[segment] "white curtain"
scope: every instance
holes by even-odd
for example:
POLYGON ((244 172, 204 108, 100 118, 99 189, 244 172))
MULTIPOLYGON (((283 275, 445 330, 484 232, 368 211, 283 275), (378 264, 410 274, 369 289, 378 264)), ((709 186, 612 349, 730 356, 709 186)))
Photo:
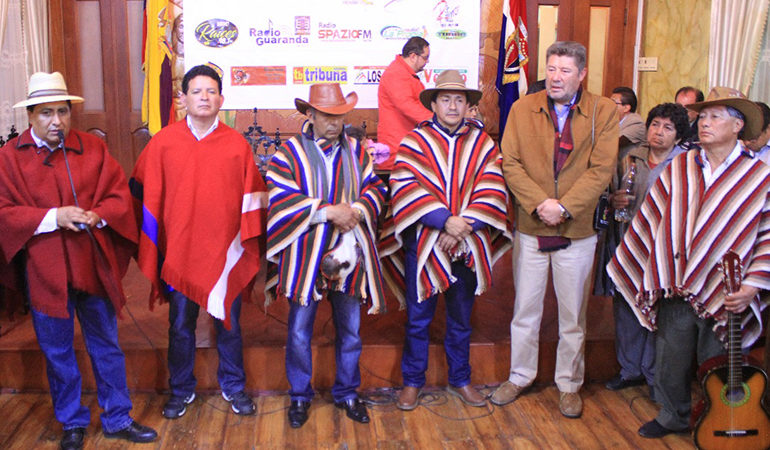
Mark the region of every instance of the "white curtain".
POLYGON ((2 79, 2 88, 0 88, 0 134, 5 140, 12 124, 20 132, 27 128, 27 119, 26 112, 23 108, 14 110, 12 106, 19 101, 25 99, 27 95, 27 80, 28 76, 26 60, 26 53, 24 49, 22 29, 22 0, 0 0, 0 10, 2 14, 0 20, 4 19, 5 23, 2 34, 0 34, 0 79, 2 79))
POLYGON ((0 48, 2 48, 2 44, 4 40, 4 35, 8 12, 8 8, 10 4, 10 0, 0 0, 0 48))
MULTIPOLYGON (((770 105, 770 26, 766 25, 758 60, 751 88, 748 97, 755 101, 761 101, 770 105)), ((770 10, 766 16, 770 21, 770 10)))
POLYGON ((711 9, 711 30, 709 54, 709 87, 722 86, 731 87, 746 93, 751 85, 760 47, 762 35, 767 17, 768 6, 770 0, 712 0, 711 9))
POLYGON ((41 71, 50 73, 49 37, 48 0, 24 0, 25 9, 23 13, 25 40, 25 45, 28 55, 28 64, 29 74, 41 71))

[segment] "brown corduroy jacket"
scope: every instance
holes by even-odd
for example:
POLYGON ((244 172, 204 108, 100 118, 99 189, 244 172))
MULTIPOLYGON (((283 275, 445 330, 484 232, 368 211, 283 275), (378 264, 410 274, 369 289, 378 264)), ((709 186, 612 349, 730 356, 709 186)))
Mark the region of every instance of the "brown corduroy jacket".
POLYGON ((559 174, 558 180, 554 180, 554 129, 548 110, 546 91, 526 96, 515 102, 508 117, 501 145, 503 160, 503 171, 507 186, 514 195, 516 229, 526 234, 541 236, 562 236, 575 239, 588 237, 595 233, 593 226, 593 215, 600 195, 608 186, 616 166, 619 131, 616 105, 608 98, 595 95, 584 90, 573 115, 571 125, 574 147, 559 174), (540 220, 535 211, 538 205, 548 198, 558 199, 572 217, 556 227, 548 226, 540 220))

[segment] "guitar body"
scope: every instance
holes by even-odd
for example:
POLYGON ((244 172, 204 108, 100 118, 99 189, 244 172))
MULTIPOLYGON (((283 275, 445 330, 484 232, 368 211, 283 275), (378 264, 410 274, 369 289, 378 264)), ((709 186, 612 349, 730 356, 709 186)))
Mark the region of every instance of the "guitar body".
POLYGON ((709 367, 702 378, 702 385, 705 397, 705 410, 698 420, 694 430, 694 439, 697 447, 703 449, 738 449, 745 450, 770 448, 770 414, 763 401, 767 384, 767 376, 761 368, 746 359, 740 369, 742 373, 742 388, 734 392, 730 391, 728 381, 728 357, 724 355, 710 360, 704 363, 704 368, 709 367))

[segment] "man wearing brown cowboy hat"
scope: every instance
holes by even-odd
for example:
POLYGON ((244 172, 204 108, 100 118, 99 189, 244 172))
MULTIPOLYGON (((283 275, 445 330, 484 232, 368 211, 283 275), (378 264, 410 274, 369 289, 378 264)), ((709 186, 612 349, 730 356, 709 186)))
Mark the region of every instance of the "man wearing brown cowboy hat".
POLYGON ((662 407, 656 418, 644 424, 638 431, 641 436, 655 438, 687 430, 690 416, 692 363, 696 355, 699 364, 714 356, 724 353, 725 326, 728 312, 743 314, 743 347, 751 345, 760 333, 758 290, 770 289, 770 168, 743 146, 739 139, 752 139, 761 132, 763 120, 760 108, 735 89, 715 87, 705 101, 689 105, 690 109, 699 112, 698 135, 702 149, 686 152, 674 158, 645 198, 607 269, 617 288, 634 311, 641 324, 656 332, 656 351, 655 394, 662 407), (741 258, 743 279, 739 291, 725 296, 719 262, 729 249, 736 251, 741 258))
POLYGON ((457 70, 445 70, 437 76, 436 87, 424 90, 420 95, 420 102, 435 113, 433 119, 422 122, 401 141, 390 178, 392 193, 392 218, 385 223, 381 245, 382 256, 386 256, 385 273, 389 285, 407 311, 406 335, 401 365, 404 384, 396 406, 403 410, 413 410, 419 405, 420 390, 424 384, 428 361, 429 331, 440 293, 444 294, 446 306, 446 333, 444 344, 449 373, 447 391, 468 405, 480 407, 486 405, 485 398, 471 384, 471 369, 469 361, 472 308, 475 298, 491 286, 491 266, 511 246, 506 224, 506 191, 501 169, 501 157, 497 144, 484 132, 482 122, 465 118, 467 108, 479 102, 482 91, 466 87, 464 79, 457 70))
POLYGON ((287 299, 290 305, 286 351, 286 374, 291 387, 288 417, 291 428, 301 427, 308 418, 308 409, 314 394, 311 384, 312 372, 311 338, 317 308, 325 293, 331 303, 335 328, 336 379, 331 391, 336 407, 344 409, 348 417, 360 423, 369 423, 369 416, 356 391, 360 384, 359 359, 362 345, 359 333, 361 302, 371 300, 370 314, 384 309, 380 266, 375 241, 378 217, 384 202, 385 186, 374 173, 372 159, 357 140, 346 135, 343 126, 344 115, 353 109, 358 99, 354 91, 343 97, 339 83, 311 85, 309 100, 295 99, 296 110, 308 117, 300 133, 287 141, 277 150, 268 167, 266 178, 269 194, 267 241, 268 276, 266 287, 268 302, 275 296, 287 299))
POLYGON ((55 415, 64 428, 61 449, 82 448, 86 429, 90 422, 90 410, 81 403, 81 376, 73 349, 74 315, 78 317, 96 381, 98 402, 105 411, 100 415, 104 436, 138 442, 152 442, 157 436, 156 431, 134 422, 129 413, 132 407, 127 387, 124 355, 118 343, 116 315, 125 303, 121 282, 137 240, 137 229, 131 218, 131 202, 126 179, 120 166, 110 155, 104 142, 90 134, 71 128, 71 104, 83 102, 81 97, 69 95, 62 74, 37 72, 30 77, 28 98, 13 107, 27 107, 30 128, 7 143, 0 155, 0 276, 0 282, 25 295, 31 308, 32 322, 38 342, 46 360, 46 368, 55 415))

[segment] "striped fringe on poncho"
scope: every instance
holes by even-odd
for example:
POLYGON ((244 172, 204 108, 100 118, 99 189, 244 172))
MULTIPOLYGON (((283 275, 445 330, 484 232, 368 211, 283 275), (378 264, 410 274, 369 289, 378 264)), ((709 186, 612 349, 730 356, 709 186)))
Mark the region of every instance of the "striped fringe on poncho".
MULTIPOLYGON (((650 329, 655 330, 657 301, 664 297, 681 296, 691 304, 700 318, 715 317, 717 336, 723 338, 727 314, 723 307, 725 291, 718 263, 729 249, 738 252, 743 262, 744 282, 763 289, 770 289, 770 203, 767 198, 770 185, 770 167, 753 157, 753 153, 745 150, 707 190, 703 176, 701 156, 698 151, 690 151, 676 157, 655 183, 607 267, 608 274, 635 312, 641 324, 650 329)), ((748 313, 744 320, 744 345, 750 345, 759 335, 762 326, 748 313)))
POLYGON ((390 178, 391 196, 391 208, 386 219, 380 245, 385 280, 404 307, 404 258, 402 233, 411 226, 416 226, 418 269, 418 302, 446 290, 456 280, 451 271, 451 257, 435 245, 441 231, 423 226, 419 221, 422 216, 437 210, 448 209, 452 214, 481 221, 488 225, 467 237, 461 245, 467 246, 466 265, 475 271, 478 284, 475 294, 479 295, 491 286, 491 266, 511 246, 511 237, 506 224, 507 193, 501 169, 501 155, 496 144, 483 130, 480 121, 467 121, 455 132, 456 140, 452 140, 431 121, 425 121, 407 135, 401 143, 390 178))
POLYGON ((267 234, 267 247, 268 273, 265 289, 267 305, 278 295, 306 305, 310 300, 321 300, 323 290, 337 290, 364 300, 371 300, 370 314, 384 312, 382 278, 375 240, 378 218, 384 202, 385 186, 374 172, 371 159, 356 140, 343 135, 343 140, 334 160, 333 177, 327 185, 328 192, 323 194, 321 184, 314 181, 314 175, 319 176, 319 170, 325 171, 324 167, 315 167, 302 144, 314 145, 306 121, 301 135, 291 138, 277 150, 270 163, 266 177, 269 195, 267 234), (311 224, 311 218, 321 208, 342 202, 355 203, 363 208, 365 220, 354 229, 356 238, 363 252, 363 262, 343 282, 327 282, 319 270, 323 255, 338 243, 342 235, 331 222, 311 224), (346 158, 344 152, 351 156, 346 158))

